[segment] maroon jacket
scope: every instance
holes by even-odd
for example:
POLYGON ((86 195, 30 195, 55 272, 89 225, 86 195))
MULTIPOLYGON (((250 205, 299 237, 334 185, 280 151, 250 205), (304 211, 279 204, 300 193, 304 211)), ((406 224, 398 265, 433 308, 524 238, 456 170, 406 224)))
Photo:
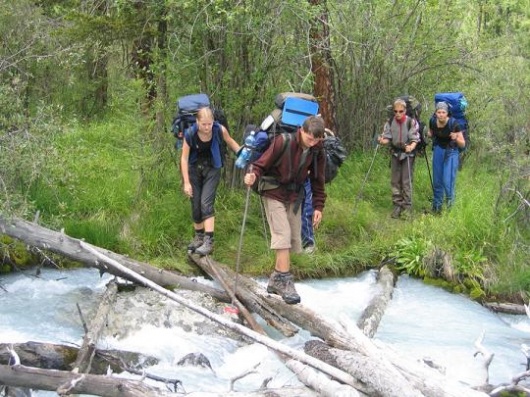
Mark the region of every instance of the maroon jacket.
POLYGON ((253 171, 259 181, 262 176, 271 177, 278 183, 278 187, 263 191, 264 196, 283 202, 288 202, 292 203, 303 198, 304 191, 303 184, 309 175, 313 196, 313 209, 322 211, 324 207, 326 198, 325 187, 325 158, 323 146, 321 142, 309 149, 303 165, 299 165, 304 153, 301 143, 300 130, 290 140, 289 144, 282 156, 278 159, 284 144, 284 135, 278 135, 263 154, 253 164, 253 171))

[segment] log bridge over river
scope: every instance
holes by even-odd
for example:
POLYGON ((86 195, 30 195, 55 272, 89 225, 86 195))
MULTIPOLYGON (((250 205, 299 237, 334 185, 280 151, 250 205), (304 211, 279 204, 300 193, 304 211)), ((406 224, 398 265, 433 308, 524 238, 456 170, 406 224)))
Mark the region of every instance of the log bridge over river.
MULTIPOLYGON (((338 327, 304 305, 287 305, 277 296, 269 295, 263 287, 252 279, 235 273, 229 266, 216 262, 210 257, 190 256, 191 260, 223 288, 214 288, 167 270, 163 270, 87 243, 22 219, 7 219, 0 216, 0 232, 44 252, 52 252, 129 281, 137 286, 151 289, 228 329, 271 349, 299 379, 307 387, 296 389, 269 389, 264 387, 254 392, 228 392, 225 396, 329 396, 404 397, 490 397, 519 392, 530 397, 530 391, 519 384, 529 375, 529 371, 516 375, 504 385, 488 385, 488 368, 494 356, 481 345, 483 335, 478 335, 475 344, 477 356, 483 361, 484 383, 470 387, 447 377, 429 363, 398 355, 390 348, 372 340, 388 303, 392 298, 395 276, 385 265, 381 267, 378 274, 379 292, 371 301, 356 324, 342 318, 338 327), (236 307, 241 321, 235 321, 210 311, 176 294, 174 289, 183 289, 205 293, 220 301, 236 307), (257 314, 273 327, 287 337, 295 334, 299 328, 309 331, 314 338, 305 344, 303 351, 291 348, 270 338, 264 329, 255 321, 253 314, 257 314), (237 276, 237 290, 232 289, 237 276)), ((183 396, 176 389, 177 379, 154 379, 166 384, 174 384, 174 390, 155 387, 142 381, 116 377, 106 373, 109 366, 115 372, 123 371, 144 373, 132 364, 137 353, 98 350, 97 343, 118 291, 116 280, 110 281, 94 317, 84 323, 85 333, 82 346, 76 347, 30 342, 12 345, 0 344, 0 385, 4 385, 5 396, 29 389, 56 391, 61 396, 81 394, 115 397, 183 396)), ((193 393, 194 396, 217 396, 218 393, 193 393)))

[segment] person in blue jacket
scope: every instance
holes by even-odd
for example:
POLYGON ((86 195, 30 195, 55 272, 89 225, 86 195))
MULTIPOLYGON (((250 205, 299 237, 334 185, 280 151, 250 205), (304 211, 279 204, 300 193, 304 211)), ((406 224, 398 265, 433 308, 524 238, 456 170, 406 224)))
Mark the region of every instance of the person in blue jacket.
POLYGON ((464 149, 466 144, 465 140, 461 127, 455 118, 449 117, 449 107, 447 103, 439 101, 436 105, 435 117, 430 118, 428 136, 433 139, 433 157, 432 161, 433 177, 433 202, 432 209, 434 213, 438 214, 441 212, 445 196, 447 208, 449 208, 453 205, 455 197, 455 186, 457 173, 459 165, 459 157, 460 151, 464 149))
POLYGON ((214 206, 217 189, 220 180, 223 163, 221 146, 223 139, 229 148, 235 152, 239 152, 240 146, 229 134, 226 128, 214 120, 213 112, 210 108, 206 107, 198 110, 196 126, 186 131, 182 147, 181 164, 181 169, 184 194, 190 198, 192 209, 193 226, 195 234, 193 240, 188 246, 188 251, 203 255, 208 255, 213 251, 215 216, 214 206))

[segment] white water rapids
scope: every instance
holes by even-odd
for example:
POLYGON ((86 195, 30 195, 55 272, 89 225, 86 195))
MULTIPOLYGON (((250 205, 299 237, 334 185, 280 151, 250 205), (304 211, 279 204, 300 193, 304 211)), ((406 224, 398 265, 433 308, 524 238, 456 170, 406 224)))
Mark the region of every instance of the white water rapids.
MULTIPOLYGON (((471 385, 476 384, 480 359, 473 356, 475 352, 474 341, 485 331, 484 346, 495 355, 490 367, 490 383, 497 384, 509 381, 512 376, 524 370, 526 361, 520 349, 521 343, 530 343, 530 319, 525 316, 496 314, 462 296, 452 294, 407 277, 400 277, 375 339, 387 344, 399 353, 417 358, 429 357, 445 368, 448 375, 471 385)), ((114 348, 139 352, 159 358, 158 364, 147 369, 150 374, 182 380, 186 392, 198 391, 221 392, 229 390, 230 380, 257 364, 256 373, 239 380, 235 385, 235 390, 256 391, 265 378, 272 377, 269 387, 298 386, 298 379, 265 347, 258 344, 244 345, 221 335, 201 334, 178 327, 157 326, 145 323, 137 330, 122 338, 109 336, 99 343, 99 347, 105 349, 114 348), (198 367, 177 367, 175 363, 188 353, 202 353, 210 360, 212 370, 198 367)), ((96 269, 82 269, 66 271, 44 269, 38 278, 28 272, 0 276, 0 344, 32 341, 81 345, 84 332, 76 304, 86 313, 95 307, 111 275, 106 275, 101 279, 96 269)), ((313 280, 296 283, 303 303, 332 321, 345 314, 355 322, 373 295, 375 286, 375 272, 367 272, 356 278, 313 280)), ((295 337, 284 339, 278 333, 270 332, 278 339, 292 347, 301 347, 310 337, 306 331, 300 331, 295 337)), ((34 396, 57 396, 50 392, 35 392, 34 396)))

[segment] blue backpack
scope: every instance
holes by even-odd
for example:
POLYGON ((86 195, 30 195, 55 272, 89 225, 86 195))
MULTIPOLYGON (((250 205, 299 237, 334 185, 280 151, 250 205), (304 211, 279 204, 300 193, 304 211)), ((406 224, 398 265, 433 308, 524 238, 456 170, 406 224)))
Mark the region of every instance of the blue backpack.
POLYGON ((295 133, 303 123, 307 117, 318 114, 319 107, 318 103, 314 97, 308 94, 300 93, 287 92, 278 94, 275 99, 275 109, 263 121, 260 126, 249 125, 245 128, 244 143, 250 131, 254 131, 254 140, 250 157, 244 162, 239 162, 240 168, 244 168, 248 164, 258 159, 265 151, 276 136, 281 134, 285 134, 284 144, 281 151, 277 157, 281 157, 285 151, 287 144, 291 137, 286 134, 295 133))
MULTIPOLYGON (((172 123, 171 131, 176 139, 175 146, 176 149, 180 149, 185 135, 192 132, 196 127, 196 117, 198 110, 204 107, 208 107, 212 108, 215 121, 224 126, 227 130, 229 129, 227 119, 222 109, 218 108, 213 108, 211 105, 210 99, 207 94, 200 93, 179 97, 176 103, 177 110, 172 123)), ((222 148, 222 158, 226 157, 227 148, 224 140, 221 140, 222 148)))
MULTIPOLYGON (((469 131, 469 125, 466 113, 468 103, 463 93, 461 92, 444 92, 442 93, 436 93, 434 97, 435 106, 439 102, 444 102, 448 104, 449 111, 448 113, 451 118, 455 119, 461 128, 466 144, 465 148, 463 150, 467 149, 470 142, 469 131)), ((434 122, 436 122, 436 117, 434 113, 430 120, 430 126, 434 122)), ((450 127, 451 131, 453 128, 451 125, 450 127)))

